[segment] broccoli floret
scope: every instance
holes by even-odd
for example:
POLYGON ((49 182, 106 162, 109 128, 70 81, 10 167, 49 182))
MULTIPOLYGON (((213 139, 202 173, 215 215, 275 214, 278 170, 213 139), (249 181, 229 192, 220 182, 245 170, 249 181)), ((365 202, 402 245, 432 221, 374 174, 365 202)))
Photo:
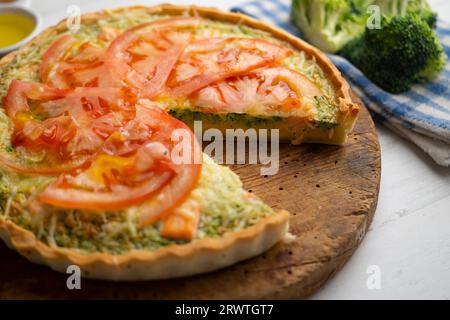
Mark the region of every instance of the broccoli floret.
POLYGON ((348 43, 340 53, 355 65, 369 78, 380 87, 392 93, 399 93, 408 90, 414 83, 434 79, 444 67, 447 57, 435 33, 426 22, 416 15, 407 15, 409 16, 383 17, 381 23, 381 29, 366 29, 362 36, 348 43))
POLYGON ((366 14, 368 7, 376 0, 349 0, 351 4, 353 11, 359 15, 366 14))
POLYGON ((411 14, 415 14, 419 15, 422 19, 426 21, 431 28, 435 28, 436 27, 437 17, 437 13, 433 11, 427 0, 411 0, 408 7, 408 13, 411 14))
POLYGON ((382 16, 404 16, 408 15, 413 14, 417 15, 428 23, 431 28, 435 28, 437 19, 437 15, 431 8, 427 0, 374 0, 373 4, 380 6, 382 16))
POLYGON ((300 29, 307 41, 324 51, 333 53, 339 50, 350 41, 364 32, 366 19, 365 15, 358 11, 358 6, 356 3, 364 0, 293 0, 291 14, 291 18, 295 25, 300 29))

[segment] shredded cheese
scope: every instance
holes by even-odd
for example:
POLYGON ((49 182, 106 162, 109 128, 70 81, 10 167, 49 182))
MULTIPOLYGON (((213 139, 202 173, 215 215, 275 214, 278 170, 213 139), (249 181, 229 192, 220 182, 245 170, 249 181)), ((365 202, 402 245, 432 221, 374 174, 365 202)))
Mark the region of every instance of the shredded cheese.
POLYGON ((55 232, 57 224, 57 215, 55 214, 54 213, 51 217, 49 229, 47 236, 47 243, 52 247, 57 247, 56 241, 55 238, 55 232))

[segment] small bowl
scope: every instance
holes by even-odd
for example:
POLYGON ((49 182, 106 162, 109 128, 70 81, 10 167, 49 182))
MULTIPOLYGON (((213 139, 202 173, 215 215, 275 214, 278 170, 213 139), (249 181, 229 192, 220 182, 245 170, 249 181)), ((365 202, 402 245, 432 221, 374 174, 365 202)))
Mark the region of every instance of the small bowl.
POLYGON ((8 5, 6 4, 19 4, 23 2, 19 0, 11 3, 4 3, 0 8, 0 15, 7 14, 13 14, 22 15, 27 17, 33 20, 35 26, 33 30, 27 37, 16 43, 8 47, 0 48, 0 57, 6 55, 6 54, 19 48, 25 44, 33 38, 38 32, 41 26, 41 19, 38 14, 25 7, 20 6, 8 5))

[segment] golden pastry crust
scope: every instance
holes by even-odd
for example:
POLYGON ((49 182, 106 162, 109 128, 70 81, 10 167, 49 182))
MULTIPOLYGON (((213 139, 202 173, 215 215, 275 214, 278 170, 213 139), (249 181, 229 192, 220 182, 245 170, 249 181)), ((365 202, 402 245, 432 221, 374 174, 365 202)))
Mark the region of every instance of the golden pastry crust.
POLYGON ((0 219, 0 236, 10 248, 15 250, 31 261, 40 264, 46 265, 57 271, 65 273, 69 265, 78 265, 82 271, 82 276, 88 278, 101 279, 117 281, 129 281, 163 279, 187 276, 219 269, 260 254, 275 245, 288 231, 289 214, 285 211, 281 211, 276 214, 263 219, 254 225, 241 231, 227 233, 223 237, 197 240, 183 245, 171 245, 154 251, 144 250, 134 250, 124 254, 116 255, 102 253, 86 254, 79 250, 55 247, 51 247, 38 240, 33 233, 18 226, 12 222, 0 219))
MULTIPOLYGON (((87 254, 79 250, 55 247, 51 247, 38 240, 33 233, 9 221, 0 218, 0 236, 8 246, 35 263, 44 264, 64 273, 69 265, 77 265, 81 268, 83 277, 119 281, 161 279, 186 276, 216 270, 257 255, 268 249, 281 240, 288 230, 289 214, 285 211, 281 211, 272 216, 262 219, 254 225, 241 231, 227 233, 221 238, 196 240, 188 244, 168 246, 154 251, 136 250, 124 254, 116 255, 101 253, 87 254)), ((351 131, 358 115, 359 109, 358 105, 353 103, 350 96, 350 87, 337 69, 322 52, 301 40, 282 30, 242 14, 225 12, 216 9, 191 6, 160 5, 155 7, 128 7, 111 10, 115 12, 124 12, 138 9, 142 9, 154 14, 183 15, 199 16, 220 21, 246 25, 270 33, 276 38, 290 43, 293 47, 303 51, 308 55, 314 57, 335 88, 339 106, 338 121, 344 126, 346 131, 351 131)), ((54 34, 67 30, 66 20, 62 20, 58 25, 48 28, 21 49, 6 56, 0 60, 0 68, 13 60, 20 51, 54 34)), ((83 15, 80 23, 86 23, 101 19, 108 15, 107 10, 83 15)))

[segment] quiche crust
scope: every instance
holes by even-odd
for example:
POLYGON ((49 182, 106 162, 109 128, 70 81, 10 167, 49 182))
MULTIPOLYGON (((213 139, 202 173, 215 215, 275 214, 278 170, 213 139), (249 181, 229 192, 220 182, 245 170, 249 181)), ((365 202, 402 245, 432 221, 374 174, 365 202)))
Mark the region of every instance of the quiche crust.
POLYGON ((78 265, 82 271, 82 276, 86 278, 120 281, 155 280, 188 276, 220 269, 260 254, 270 248, 282 239, 288 229, 289 215, 287 211, 280 211, 273 215, 262 219, 252 226, 240 231, 227 233, 222 237, 196 240, 184 245, 171 245, 154 251, 144 250, 133 250, 124 254, 116 255, 102 253, 86 254, 80 250, 57 247, 51 247, 38 240, 33 233, 9 221, 0 218, 0 237, 4 240, 8 247, 15 250, 34 263, 46 265, 57 271, 65 273, 69 265, 78 265))

